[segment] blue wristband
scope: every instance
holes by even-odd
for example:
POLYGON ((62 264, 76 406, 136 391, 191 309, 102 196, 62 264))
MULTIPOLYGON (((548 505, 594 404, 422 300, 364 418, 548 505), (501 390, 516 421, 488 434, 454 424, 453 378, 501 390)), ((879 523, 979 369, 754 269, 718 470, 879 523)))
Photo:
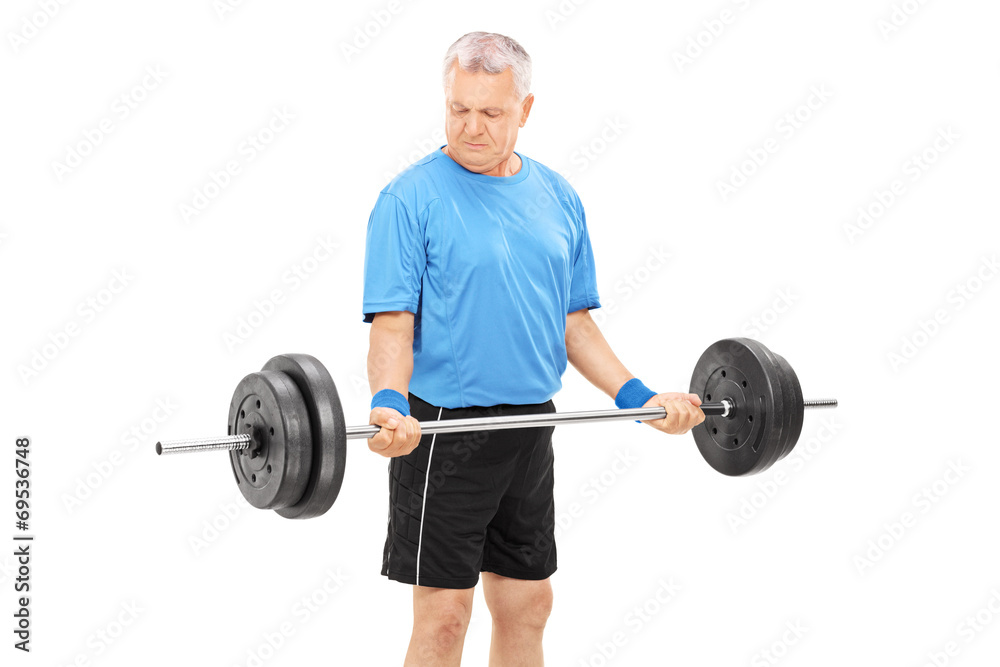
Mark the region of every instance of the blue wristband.
POLYGON ((651 398, 656 395, 656 392, 648 388, 637 378, 633 378, 624 384, 620 389, 615 398, 615 403, 618 408, 624 409, 641 408, 651 398))
POLYGON ((370 408, 383 407, 394 409, 404 416, 410 416, 410 411, 408 401, 401 393, 392 389, 384 389, 377 392, 372 398, 370 408))

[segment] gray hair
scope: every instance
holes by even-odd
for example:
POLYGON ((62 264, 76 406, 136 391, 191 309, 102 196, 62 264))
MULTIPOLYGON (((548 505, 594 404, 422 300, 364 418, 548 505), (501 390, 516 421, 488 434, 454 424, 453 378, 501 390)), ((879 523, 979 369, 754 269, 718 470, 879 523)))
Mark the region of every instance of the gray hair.
POLYGON ((448 77, 456 61, 463 70, 470 73, 484 72, 495 75, 503 72, 508 69, 512 70, 515 92, 519 100, 523 100, 530 92, 531 76, 531 58, 522 46, 514 39, 497 33, 471 32, 455 41, 448 50, 443 63, 444 82, 447 86, 448 77))

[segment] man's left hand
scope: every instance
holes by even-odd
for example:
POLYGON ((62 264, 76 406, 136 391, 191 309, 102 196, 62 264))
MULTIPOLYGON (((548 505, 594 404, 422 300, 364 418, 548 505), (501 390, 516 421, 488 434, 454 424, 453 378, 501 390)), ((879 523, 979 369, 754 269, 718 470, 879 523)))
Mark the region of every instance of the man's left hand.
POLYGON ((667 413, 666 418, 655 420, 646 420, 645 423, 661 431, 671 434, 683 434, 704 421, 705 415, 699 408, 702 402, 700 398, 694 394, 668 392, 655 395, 646 402, 643 407, 661 406, 665 408, 667 413))

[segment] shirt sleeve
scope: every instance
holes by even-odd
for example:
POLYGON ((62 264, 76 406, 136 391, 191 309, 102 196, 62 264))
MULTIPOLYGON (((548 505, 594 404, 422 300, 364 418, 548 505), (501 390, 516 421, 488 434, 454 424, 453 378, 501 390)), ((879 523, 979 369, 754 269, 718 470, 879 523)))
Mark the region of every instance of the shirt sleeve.
POLYGON ((391 311, 408 311, 416 314, 421 290, 421 280, 426 264, 426 254, 418 221, 403 201, 394 195, 381 192, 368 221, 364 268, 363 313, 365 323, 372 322, 376 313, 391 311))
POLYGON ((593 252, 587 228, 585 211, 581 203, 577 200, 574 207, 579 219, 579 230, 572 272, 569 303, 567 314, 586 308, 593 309, 601 307, 598 294, 596 274, 593 252))

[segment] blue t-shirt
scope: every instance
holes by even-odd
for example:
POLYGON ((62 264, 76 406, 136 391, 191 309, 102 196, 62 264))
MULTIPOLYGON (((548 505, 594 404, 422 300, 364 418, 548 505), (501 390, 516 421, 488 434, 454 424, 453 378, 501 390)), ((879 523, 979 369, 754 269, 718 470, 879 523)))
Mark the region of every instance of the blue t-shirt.
POLYGON ((368 221, 363 308, 366 323, 378 312, 403 311, 415 312, 414 365, 409 391, 432 404, 449 408, 547 402, 559 389, 567 361, 565 330, 567 313, 600 306, 592 251, 583 206, 571 185, 558 173, 522 155, 520 172, 503 178, 468 171, 439 149, 405 169, 382 190, 368 221))

